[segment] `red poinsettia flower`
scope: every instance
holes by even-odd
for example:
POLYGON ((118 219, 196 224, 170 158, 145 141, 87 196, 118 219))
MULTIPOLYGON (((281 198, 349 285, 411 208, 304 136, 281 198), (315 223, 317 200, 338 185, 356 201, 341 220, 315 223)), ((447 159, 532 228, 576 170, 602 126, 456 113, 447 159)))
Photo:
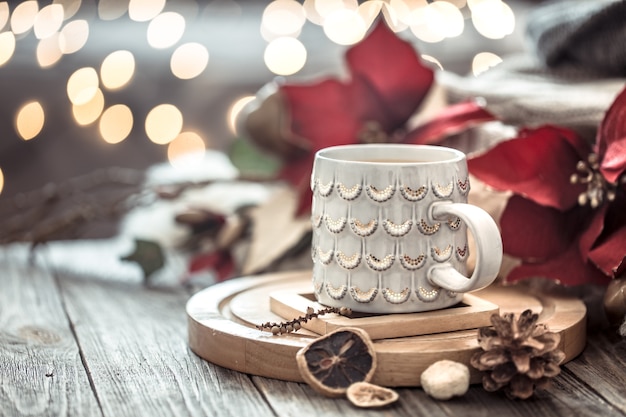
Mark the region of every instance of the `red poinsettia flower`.
POLYGON ((620 94, 607 112, 598 130, 595 149, 571 130, 550 126, 522 131, 517 138, 501 143, 482 155, 469 160, 470 172, 492 187, 513 192, 502 215, 501 222, 504 252, 521 259, 522 263, 510 273, 507 279, 513 281, 530 277, 545 277, 570 285, 589 283, 604 284, 626 271, 626 173, 626 89, 620 94))
POLYGON ((399 142, 422 143, 433 142, 438 136, 458 130, 468 121, 489 120, 494 118, 474 102, 463 103, 443 113, 425 129, 421 128, 408 136, 404 130, 406 123, 419 107, 433 84, 434 72, 422 63, 416 50, 410 43, 398 38, 381 19, 364 40, 348 49, 345 55, 349 77, 345 80, 327 78, 306 84, 285 84, 280 86, 277 93, 267 98, 259 108, 248 116, 247 126, 250 136, 261 146, 281 155, 285 161, 280 177, 298 188, 300 195, 300 213, 310 206, 311 196, 308 186, 314 157, 317 150, 330 146, 356 143, 381 142, 399 142))

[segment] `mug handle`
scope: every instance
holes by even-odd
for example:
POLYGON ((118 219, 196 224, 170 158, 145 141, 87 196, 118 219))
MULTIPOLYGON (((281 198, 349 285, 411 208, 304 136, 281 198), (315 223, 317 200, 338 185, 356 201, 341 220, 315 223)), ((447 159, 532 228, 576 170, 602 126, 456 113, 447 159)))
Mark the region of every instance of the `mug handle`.
POLYGON ((428 272, 428 278, 431 283, 448 290, 461 293, 477 290, 486 287, 494 281, 498 274, 501 266, 503 249, 501 236, 498 228, 492 217, 484 210, 476 206, 464 203, 438 202, 432 204, 430 209, 432 218, 436 220, 443 220, 450 215, 456 216, 465 222, 474 238, 477 252, 475 267, 472 276, 468 278, 456 270, 452 265, 448 263, 431 267, 428 272))

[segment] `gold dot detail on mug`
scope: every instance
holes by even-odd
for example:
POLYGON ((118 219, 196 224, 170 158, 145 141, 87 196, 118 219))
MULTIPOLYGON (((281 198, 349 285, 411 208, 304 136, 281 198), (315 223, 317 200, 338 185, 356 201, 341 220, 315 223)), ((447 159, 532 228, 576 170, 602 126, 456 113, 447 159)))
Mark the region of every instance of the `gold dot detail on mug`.
POLYGON ((466 178, 465 181, 458 180, 458 186, 461 193, 462 194, 464 195, 468 193, 470 188, 469 178, 466 178))
POLYGON ((332 261, 333 255, 333 250, 323 251, 319 246, 317 249, 317 257, 322 264, 327 265, 332 261))
POLYGON ((355 234, 362 237, 366 237, 372 235, 376 230, 379 222, 375 219, 370 220, 367 224, 362 223, 360 220, 353 218, 349 220, 351 228, 355 234))
POLYGON ((412 258, 408 255, 405 254, 400 257, 400 262, 403 267, 408 270, 416 270, 424 266, 426 259, 426 254, 420 254, 417 258, 412 258))
POLYGON ((361 259, 361 254, 357 252, 352 255, 348 256, 340 251, 336 251, 335 256, 337 262, 342 268, 347 269, 353 269, 357 267, 360 263, 361 259))
POLYGON ((335 220, 331 219, 329 215, 325 215, 324 220, 325 223, 328 230, 333 233, 337 234, 341 232, 344 228, 347 221, 348 220, 344 217, 339 217, 341 218, 335 220))
POLYGON ((375 186, 369 185, 366 189, 369 197, 373 200, 377 202, 384 202, 390 199, 394 195, 395 191, 394 186, 390 185, 383 189, 379 191, 375 186))
POLYGON ((402 186, 400 189, 401 194, 406 200, 414 202, 421 200, 427 195, 428 191, 428 187, 424 185, 415 190, 407 186, 402 186))
POLYGON ((368 291, 363 291, 357 287, 353 286, 350 289, 350 294, 354 300, 360 303, 368 303, 374 300, 378 293, 378 288, 374 287, 369 289, 368 291))
POLYGON ((426 302, 430 302, 435 301, 438 297, 440 293, 439 289, 435 289, 427 290, 423 287, 419 287, 416 293, 419 299, 426 302))
POLYGON ((326 292, 331 299, 339 300, 343 299, 347 291, 347 287, 344 283, 338 287, 333 287, 330 283, 326 283, 325 288, 326 288, 326 292))
POLYGON ((457 247, 456 251, 457 259, 459 259, 461 261, 465 260, 467 257, 469 253, 467 243, 463 248, 457 247))
POLYGON ((445 198, 450 197, 453 191, 453 181, 449 181, 451 182, 444 186, 443 186, 439 184, 434 184, 433 182, 433 191, 436 196, 440 198, 445 198))
POLYGON ((428 235, 432 235, 436 233, 439 229, 440 227, 440 223, 438 222, 432 225, 428 225, 424 219, 421 219, 419 223, 418 224, 418 228, 423 234, 428 235))
POLYGON ((320 180, 319 179, 315 182, 317 182, 317 188, 320 195, 326 197, 330 195, 332 191, 334 185, 332 181, 326 184, 322 184, 320 180))
POLYGON ((367 254, 366 259, 367 265, 373 270, 381 272, 386 270, 390 268, 394 262, 395 258, 393 254, 386 255, 384 258, 380 259, 375 256, 371 254, 367 254))
POLYGON ((384 288, 382 291, 383 296, 388 303, 396 304, 400 304, 406 302, 409 298, 411 293, 409 288, 406 288, 399 292, 396 292, 388 288, 384 288))
POLYGON ((446 223, 451 230, 457 230, 460 228, 461 224, 461 219, 457 217, 453 220, 454 219, 448 219, 446 223))
POLYGON ((400 237, 406 235, 410 230, 413 223, 411 219, 407 220, 400 224, 396 224, 387 219, 383 221, 383 227, 387 233, 391 236, 396 237, 400 237))
POLYGON ((438 262, 445 262, 451 257, 452 253, 452 246, 450 245, 446 245, 448 246, 444 249, 439 248, 435 246, 434 245, 431 249, 433 259, 438 262))
POLYGON ((342 199, 347 200, 353 200, 357 198, 360 194, 362 190, 361 184, 356 184, 349 188, 340 183, 337 186, 337 192, 342 199))

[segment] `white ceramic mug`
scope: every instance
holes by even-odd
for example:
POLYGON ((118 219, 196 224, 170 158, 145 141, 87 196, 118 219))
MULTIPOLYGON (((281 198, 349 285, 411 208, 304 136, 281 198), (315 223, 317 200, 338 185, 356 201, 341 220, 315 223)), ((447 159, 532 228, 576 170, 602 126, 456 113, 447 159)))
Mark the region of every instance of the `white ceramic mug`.
POLYGON ((467 204, 467 196, 470 188, 466 158, 459 150, 436 146, 392 144, 364 144, 329 147, 316 153, 311 181, 313 193, 312 216, 313 231, 312 246, 314 291, 318 301, 326 306, 348 307, 357 312, 378 313, 418 312, 449 307, 461 301, 463 293, 479 289, 488 285, 497 277, 502 259, 502 240, 495 221, 481 208, 467 204), (468 240, 467 227, 475 239, 476 261, 472 276, 467 277, 468 240))

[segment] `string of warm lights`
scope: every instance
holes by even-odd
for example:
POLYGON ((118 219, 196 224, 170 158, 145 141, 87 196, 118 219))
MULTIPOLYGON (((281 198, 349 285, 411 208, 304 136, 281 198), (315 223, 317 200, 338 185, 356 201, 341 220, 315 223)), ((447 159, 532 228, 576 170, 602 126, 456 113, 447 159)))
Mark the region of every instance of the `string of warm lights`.
MULTIPOLYGON (((303 69, 307 61, 307 48, 299 38, 305 25, 318 25, 332 42, 346 46, 361 41, 377 17, 384 18, 393 31, 411 33, 422 42, 433 43, 460 36, 469 20, 478 33, 489 39, 500 39, 512 33, 515 26, 515 17, 510 7, 502 0, 319 0, 274 0, 264 8, 259 28, 260 34, 267 43, 263 57, 265 66, 274 74, 284 76, 296 74, 303 69)), ((44 6, 33 0, 25 0, 16 5, 0 0, 0 68, 12 59, 21 38, 32 35, 37 39, 36 60, 41 69, 54 67, 64 56, 80 52, 90 38, 90 20, 81 15, 82 0, 54 0, 44 6)), ((97 124, 100 137, 109 144, 119 143, 128 137, 135 123, 132 109, 125 103, 107 105, 108 93, 128 87, 136 73, 136 56, 131 50, 117 50, 104 57, 99 67, 76 68, 66 81, 68 106, 75 121, 80 127, 97 124)), ((167 0, 99 0, 96 4, 97 17, 103 21, 114 20, 126 15, 133 21, 147 23, 146 38, 148 45, 169 55, 171 74, 181 80, 193 79, 203 74, 209 63, 209 50, 200 42, 181 43, 187 24, 184 15, 167 9, 167 0)), ((153 143, 168 147, 168 158, 173 165, 182 154, 205 151, 206 145, 200 133, 185 130, 184 116, 176 106, 168 103, 156 103, 145 119, 145 134, 153 143)), ((13 119, 16 132, 22 140, 31 140, 40 135, 46 120, 45 107, 37 100, 30 100, 18 106, 13 119)), ((485 52, 474 57, 473 70, 476 75, 502 61, 496 54, 485 52)), ((251 97, 247 96, 232 104, 229 116, 229 123, 233 132, 236 115, 251 97)), ((441 67, 436 58, 424 54, 425 59, 441 67)), ((0 166, 0 193, 4 184, 4 177, 0 166)))

